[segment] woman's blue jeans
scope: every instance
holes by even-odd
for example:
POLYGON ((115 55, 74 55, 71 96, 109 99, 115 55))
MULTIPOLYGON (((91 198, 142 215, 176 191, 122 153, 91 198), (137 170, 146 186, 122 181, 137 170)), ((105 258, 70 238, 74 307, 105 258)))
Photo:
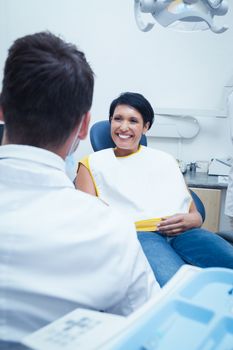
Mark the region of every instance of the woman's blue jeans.
POLYGON ((189 264, 204 268, 207 267, 220 267, 233 268, 233 246, 225 240, 216 234, 200 228, 194 228, 173 237, 168 237, 159 232, 138 232, 138 238, 145 254, 151 266, 158 283, 162 286, 175 274, 182 265, 189 264))

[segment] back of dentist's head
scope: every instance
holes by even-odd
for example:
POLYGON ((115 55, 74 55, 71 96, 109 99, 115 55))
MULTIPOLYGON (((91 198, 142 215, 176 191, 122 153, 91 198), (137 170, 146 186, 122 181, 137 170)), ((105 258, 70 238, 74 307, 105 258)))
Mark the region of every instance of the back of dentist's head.
POLYGON ((4 117, 7 139, 9 143, 13 143, 29 145, 44 148, 57 147, 63 144, 71 133, 81 120, 83 115, 90 110, 92 102, 94 82, 94 74, 83 53, 77 49, 77 47, 65 41, 49 32, 40 32, 17 39, 11 47, 5 64, 4 73, 0 103, 4 117))

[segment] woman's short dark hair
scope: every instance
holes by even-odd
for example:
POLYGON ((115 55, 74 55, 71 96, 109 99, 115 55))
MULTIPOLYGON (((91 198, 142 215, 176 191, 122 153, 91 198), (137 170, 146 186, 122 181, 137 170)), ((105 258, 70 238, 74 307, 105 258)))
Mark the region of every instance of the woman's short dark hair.
POLYGON ((114 112, 115 108, 119 105, 127 105, 136 109, 142 116, 144 122, 144 126, 148 121, 149 123, 149 129, 153 123, 154 119, 154 111, 151 105, 147 99, 142 95, 138 93, 128 92, 124 92, 126 93, 123 93, 117 98, 113 100, 110 106, 109 113, 109 118, 110 122, 114 112))
POLYGON ((93 72, 85 57, 84 53, 78 50, 76 46, 65 41, 49 32, 40 32, 20 38, 14 42, 10 49, 5 65, 0 103, 4 114, 5 126, 7 137, 10 142, 31 145, 39 147, 57 146, 62 144, 81 120, 82 116, 91 108, 93 94, 94 78, 93 72))

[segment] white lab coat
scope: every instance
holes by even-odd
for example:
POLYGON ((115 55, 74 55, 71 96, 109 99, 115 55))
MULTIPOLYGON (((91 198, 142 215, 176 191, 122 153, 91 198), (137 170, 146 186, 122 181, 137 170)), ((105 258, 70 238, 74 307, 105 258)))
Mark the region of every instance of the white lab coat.
POLYGON ((0 146, 0 339, 17 340, 76 308, 82 307, 125 315, 129 314, 149 299, 158 291, 159 287, 138 242, 133 224, 112 210, 98 199, 75 189, 73 184, 65 173, 65 163, 60 157, 51 152, 34 147, 14 145, 0 146))

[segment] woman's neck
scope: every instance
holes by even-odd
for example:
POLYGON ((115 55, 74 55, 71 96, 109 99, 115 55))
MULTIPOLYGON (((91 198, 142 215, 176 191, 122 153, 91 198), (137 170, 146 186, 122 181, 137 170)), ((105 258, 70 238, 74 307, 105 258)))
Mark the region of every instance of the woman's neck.
POLYGON ((135 153, 140 149, 140 145, 139 144, 138 149, 134 150, 126 149, 121 149, 116 147, 114 150, 114 153, 116 157, 125 157, 135 153))

